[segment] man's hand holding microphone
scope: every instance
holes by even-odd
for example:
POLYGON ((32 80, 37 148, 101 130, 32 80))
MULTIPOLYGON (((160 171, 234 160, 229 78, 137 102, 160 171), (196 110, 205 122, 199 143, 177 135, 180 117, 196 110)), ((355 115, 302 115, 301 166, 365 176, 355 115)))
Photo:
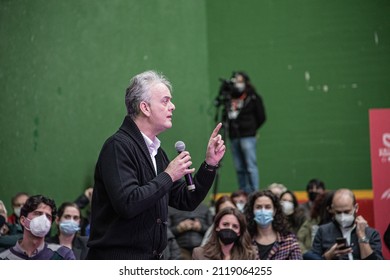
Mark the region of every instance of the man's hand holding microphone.
MULTIPOLYGON (((168 166, 165 171, 167 173, 171 176, 173 183, 183 177, 186 177, 187 187, 189 191, 195 191, 195 186, 192 180, 191 174, 195 172, 195 168, 190 168, 192 164, 190 153, 187 151, 185 151, 185 145, 181 140, 175 143, 175 147, 179 154, 176 158, 172 160, 168 166)), ((217 168, 220 161, 224 155, 226 148, 224 144, 224 141, 221 136, 218 132, 222 126, 222 123, 219 123, 215 128, 212 133, 208 142, 206 153, 205 163, 209 166, 217 168)))

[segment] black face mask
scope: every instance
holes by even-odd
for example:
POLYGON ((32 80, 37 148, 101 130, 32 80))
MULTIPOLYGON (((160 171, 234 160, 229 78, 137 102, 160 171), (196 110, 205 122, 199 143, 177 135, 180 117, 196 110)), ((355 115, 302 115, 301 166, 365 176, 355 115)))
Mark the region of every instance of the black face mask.
POLYGON ((308 197, 310 201, 314 201, 318 194, 317 192, 309 192, 308 195, 308 197))
POLYGON ((238 238, 239 237, 236 232, 235 232, 231 229, 221 229, 221 230, 217 232, 217 235, 223 244, 227 245, 235 242, 238 238))

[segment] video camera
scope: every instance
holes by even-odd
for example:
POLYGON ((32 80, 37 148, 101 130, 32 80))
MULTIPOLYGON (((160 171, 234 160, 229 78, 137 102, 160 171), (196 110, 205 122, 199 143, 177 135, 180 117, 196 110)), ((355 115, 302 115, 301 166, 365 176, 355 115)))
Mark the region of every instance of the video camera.
POLYGON ((221 83, 219 94, 216 98, 214 102, 215 106, 218 107, 222 105, 225 105, 226 103, 227 102, 233 98, 238 98, 241 94, 235 86, 235 78, 228 79, 218 78, 221 83))

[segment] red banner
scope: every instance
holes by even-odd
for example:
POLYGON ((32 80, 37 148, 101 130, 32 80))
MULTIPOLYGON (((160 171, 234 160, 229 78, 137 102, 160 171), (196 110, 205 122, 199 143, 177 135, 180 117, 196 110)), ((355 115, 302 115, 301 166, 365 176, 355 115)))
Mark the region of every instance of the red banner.
POLYGON ((374 214, 375 228, 379 231, 382 238, 383 252, 385 259, 390 259, 390 252, 383 241, 383 236, 386 229, 390 222, 390 109, 371 109, 369 112, 370 136, 371 156, 372 185, 374 196, 374 214))

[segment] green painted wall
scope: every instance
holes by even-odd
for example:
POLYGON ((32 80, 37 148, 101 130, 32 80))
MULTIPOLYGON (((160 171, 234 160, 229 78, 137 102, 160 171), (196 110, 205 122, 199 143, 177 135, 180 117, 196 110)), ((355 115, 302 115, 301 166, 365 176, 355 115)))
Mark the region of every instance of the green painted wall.
MULTIPOLYGON (((320 177, 331 188, 343 186, 359 189, 371 189, 368 125, 368 108, 390 107, 390 81, 389 76, 390 54, 389 1, 340 1, 300 0, 295 1, 169 0, 138 0, 86 1, 0 0, 0 175, 0 197, 9 208, 9 199, 15 192, 43 193, 52 197, 59 203, 65 200, 72 200, 93 182, 93 169, 102 144, 119 127, 125 114, 124 93, 130 77, 144 70, 153 69, 163 72, 174 84, 173 99, 176 106, 173 128, 160 136, 170 157, 176 156, 173 146, 177 140, 183 140, 192 154, 194 166, 198 167, 204 157, 205 147, 214 123, 215 108, 212 101, 218 93, 219 77, 229 77, 232 70, 246 70, 263 97, 269 119, 260 132, 258 155, 262 188, 275 181, 282 182, 292 189, 300 191, 311 177, 320 177)), ((220 171, 219 191, 226 192, 236 189, 237 184, 230 153, 227 153, 220 171)))
POLYGON ((93 180, 94 166, 103 141, 119 128, 125 115, 124 94, 130 78, 140 72, 150 69, 161 71, 170 79, 174 87, 173 100, 177 107, 174 116, 174 128, 160 136, 169 154, 174 155, 174 142, 184 140, 193 152, 194 162, 200 165, 213 123, 209 121, 205 110, 208 99, 208 75, 205 10, 204 1, 159 0, 137 1, 82 1, 76 0, 68 1, 8 1, 0 0, 0 109, 1 113, 0 156, 0 198, 10 207, 10 197, 18 191, 27 191, 32 194, 43 193, 52 197, 59 203, 65 200, 74 200, 93 180), (198 145, 203 147, 203 153, 197 153, 198 145))
MULTIPOLYGON (((330 189, 342 187, 357 189, 371 189, 368 113, 369 108, 390 108, 390 23, 389 19, 390 1, 345 0, 341 1, 303 0, 290 1, 272 0, 253 1, 249 0, 235 1, 215 0, 207 2, 210 79, 211 90, 217 95, 219 86, 218 77, 230 77, 232 70, 246 70, 254 84, 263 97, 268 119, 260 131, 258 157, 262 188, 274 182, 279 182, 294 190, 303 190, 310 179, 314 177, 322 179, 330 189)), ((234 171, 230 154, 224 159, 225 165, 221 179, 221 188, 232 189, 231 178, 234 171)))

